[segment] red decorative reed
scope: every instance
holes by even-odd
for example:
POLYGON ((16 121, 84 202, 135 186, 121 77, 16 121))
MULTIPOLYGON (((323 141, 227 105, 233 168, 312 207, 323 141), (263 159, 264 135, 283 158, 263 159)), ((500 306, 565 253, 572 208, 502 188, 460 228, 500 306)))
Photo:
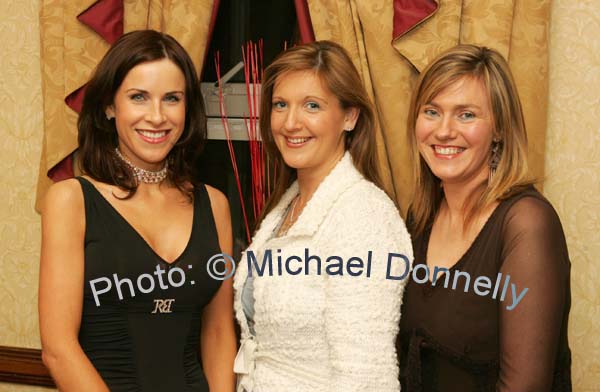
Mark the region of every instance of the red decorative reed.
POLYGON ((220 56, 219 50, 217 51, 215 57, 215 63, 219 95, 219 105, 220 113, 226 137, 231 160, 241 205, 248 243, 249 245, 251 238, 245 206, 239 175, 238 167, 229 129, 226 113, 223 94, 223 86, 221 85, 220 56))
POLYGON ((242 53, 244 65, 244 72, 248 105, 250 113, 244 118, 248 134, 251 162, 252 184, 252 200, 254 216, 258 217, 261 213, 267 198, 270 193, 270 180, 268 164, 265 165, 266 158, 262 143, 259 139, 259 131, 258 126, 260 93, 259 88, 263 72, 263 42, 261 38, 257 44, 250 41, 245 46, 242 46, 242 53), (266 177, 267 184, 265 187, 265 178, 266 177))

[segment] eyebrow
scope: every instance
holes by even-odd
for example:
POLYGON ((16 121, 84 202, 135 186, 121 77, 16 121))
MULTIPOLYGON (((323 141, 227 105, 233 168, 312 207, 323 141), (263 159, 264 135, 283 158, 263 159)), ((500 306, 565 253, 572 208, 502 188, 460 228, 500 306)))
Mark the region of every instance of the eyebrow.
MULTIPOLYGON (((478 110, 482 110, 480 106, 473 104, 468 103, 466 104, 461 104, 455 105, 451 108, 454 110, 459 110, 469 108, 473 108, 478 110)), ((421 106, 431 105, 429 106, 434 106, 438 108, 441 106, 437 104, 433 101, 430 101, 425 103, 421 106)))
POLYGON ((328 105, 328 101, 324 98, 317 96, 311 96, 313 95, 305 97, 305 99, 314 99, 319 100, 323 102, 328 105))
MULTIPOLYGON (((149 92, 145 90, 137 88, 131 88, 127 90, 126 89, 126 93, 133 91, 135 91, 146 94, 149 94, 149 92)), ((172 94, 185 94, 183 93, 185 92, 176 90, 177 91, 170 91, 165 93, 165 95, 172 94)))
MULTIPOLYGON (((326 99, 318 96, 308 95, 303 98, 303 100, 318 100, 328 105, 329 103, 326 99)), ((275 95, 271 98, 274 100, 278 99, 285 100, 284 98, 278 95, 275 95)))

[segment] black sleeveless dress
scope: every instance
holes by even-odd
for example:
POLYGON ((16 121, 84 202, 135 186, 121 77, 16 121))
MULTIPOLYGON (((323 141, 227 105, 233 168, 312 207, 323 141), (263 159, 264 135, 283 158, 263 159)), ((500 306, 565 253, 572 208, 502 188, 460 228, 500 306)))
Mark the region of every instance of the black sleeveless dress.
POLYGON ((83 190, 86 216, 84 297, 79 339, 80 345, 111 391, 193 392, 208 391, 199 356, 201 319, 203 309, 219 289, 221 282, 213 279, 207 273, 206 264, 210 257, 221 252, 208 194, 204 186, 194 191, 193 224, 190 239, 183 253, 173 262, 169 264, 161 258, 90 182, 83 178, 78 178, 83 190))

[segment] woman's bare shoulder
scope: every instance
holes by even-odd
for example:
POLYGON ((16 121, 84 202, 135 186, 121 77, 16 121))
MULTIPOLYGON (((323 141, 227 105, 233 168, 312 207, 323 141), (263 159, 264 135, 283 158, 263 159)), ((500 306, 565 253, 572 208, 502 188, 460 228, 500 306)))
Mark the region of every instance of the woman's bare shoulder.
POLYGON ((213 208, 213 212, 216 210, 226 209, 229 210, 229 205, 227 197, 219 190, 216 188, 206 184, 204 184, 205 187, 209 196, 209 198, 213 208))
POLYGON ((83 210, 84 202, 83 194, 79 180, 72 178, 57 182, 50 186, 44 198, 42 206, 42 214, 52 210, 83 210))

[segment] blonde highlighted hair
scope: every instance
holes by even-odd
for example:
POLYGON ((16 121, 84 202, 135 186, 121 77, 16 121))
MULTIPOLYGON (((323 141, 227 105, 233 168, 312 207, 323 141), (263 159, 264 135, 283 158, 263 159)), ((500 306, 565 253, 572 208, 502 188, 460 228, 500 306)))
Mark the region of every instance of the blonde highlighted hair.
POLYGON ((487 92, 493 119, 493 131, 494 139, 499 139, 501 146, 501 157, 492 180, 483 184, 479 189, 464 205, 465 219, 463 227, 465 230, 477 215, 481 211, 496 201, 506 198, 534 182, 529 174, 527 159, 527 138, 522 109, 516 86, 506 60, 495 50, 474 45, 458 45, 443 53, 430 63, 418 78, 412 94, 407 121, 407 137, 412 157, 413 174, 416 182, 412 200, 409 209, 414 229, 414 234, 420 234, 433 221, 444 195, 439 178, 434 175, 419 152, 415 135, 415 127, 421 106, 433 100, 443 89, 464 78, 473 78, 481 82, 487 92))
POLYGON ((344 132, 345 142, 345 150, 350 152, 355 166, 364 177, 379 187, 383 188, 377 164, 377 156, 374 113, 372 105, 358 72, 345 49, 336 43, 324 40, 293 47, 279 55, 265 70, 261 90, 260 117, 259 121, 261 136, 268 155, 274 164, 277 175, 274 188, 266 204, 259 222, 277 205, 286 190, 296 178, 296 170, 286 164, 273 139, 271 126, 272 98, 274 87, 278 80, 290 73, 307 71, 314 72, 324 86, 338 98, 342 109, 355 108, 359 109, 359 116, 354 129, 350 132, 344 132))

